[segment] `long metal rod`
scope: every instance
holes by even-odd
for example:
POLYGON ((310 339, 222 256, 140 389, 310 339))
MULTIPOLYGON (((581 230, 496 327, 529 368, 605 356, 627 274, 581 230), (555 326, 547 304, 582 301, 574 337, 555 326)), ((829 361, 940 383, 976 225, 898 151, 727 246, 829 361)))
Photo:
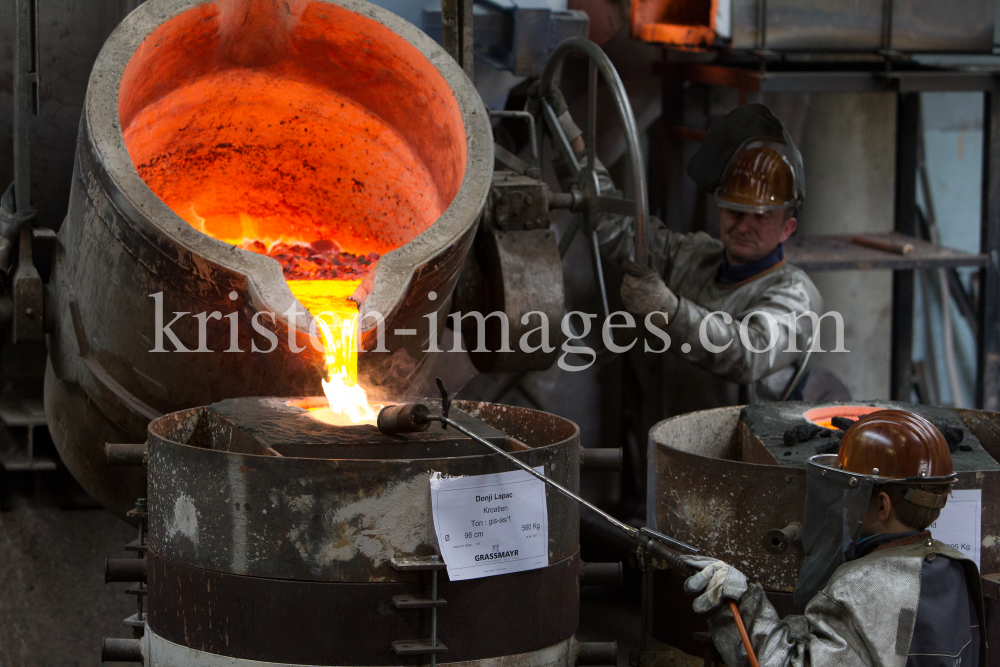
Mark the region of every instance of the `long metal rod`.
POLYGON ((536 167, 540 167, 540 159, 538 151, 538 143, 536 133, 535 117, 529 111, 505 110, 488 110, 488 113, 491 118, 495 117, 500 118, 510 118, 521 119, 527 121, 532 162, 531 166, 536 167))
POLYGON ((600 249, 600 243, 598 235, 595 230, 591 235, 590 253, 592 262, 592 268, 599 288, 604 319, 606 323, 610 317, 610 310, 603 271, 600 249))
POLYGON ((580 504, 594 511, 634 539, 639 539, 641 535, 640 530, 620 521, 561 485, 535 470, 529 465, 523 462, 501 448, 471 432, 450 418, 442 416, 434 416, 430 418, 437 420, 452 427, 504 457, 539 480, 580 504))
MULTIPOLYGON (((697 548, 680 541, 647 529, 638 529, 620 521, 568 489, 547 477, 502 449, 468 430, 458 423, 451 419, 442 415, 435 415, 428 418, 452 427, 469 437, 504 457, 539 480, 580 504, 590 509, 634 539, 646 542, 653 542, 646 539, 647 535, 655 538, 660 541, 667 541, 693 552, 698 552, 697 548)), ((672 560, 678 556, 663 553, 660 549, 667 549, 662 544, 658 544, 659 556, 672 560)))
POLYGON ((751 667, 759 667, 759 664, 739 610, 737 602, 733 599, 728 600, 729 607, 734 617, 735 622, 750 663, 751 667))

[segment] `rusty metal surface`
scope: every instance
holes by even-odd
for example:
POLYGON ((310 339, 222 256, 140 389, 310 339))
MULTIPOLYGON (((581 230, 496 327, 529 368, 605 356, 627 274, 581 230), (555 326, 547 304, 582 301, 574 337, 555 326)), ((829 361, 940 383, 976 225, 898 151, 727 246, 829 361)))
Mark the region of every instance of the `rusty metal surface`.
MULTIPOLYGON (((687 414, 660 422, 651 429, 649 443, 649 526, 703 549, 705 555, 722 558, 759 580, 768 591, 791 592, 794 588, 803 557, 801 543, 790 543, 786 552, 779 554, 768 553, 763 542, 768 532, 802 520, 805 492, 805 468, 782 467, 739 419, 739 408, 722 408, 687 414)), ((1000 572, 1000 471, 961 471, 955 489, 983 489, 982 519, 981 572, 1000 572)), ((1000 454, 1000 416, 976 410, 958 411, 986 451, 995 458, 1000 454)), ((803 411, 818 406, 797 403, 803 411)))
MULTIPOLYGON (((46 385, 46 403, 50 419, 67 410, 83 415, 83 421, 110 422, 123 434, 117 441, 142 440, 147 422, 161 414, 238 395, 299 395, 320 393, 321 356, 303 333, 292 339, 306 350, 298 355, 289 350, 287 310, 296 303, 274 259, 234 249, 198 232, 170 210, 140 178, 126 150, 119 124, 119 87, 124 68, 140 43, 161 23, 199 4, 199 0, 149 0, 129 15, 108 39, 93 68, 81 122, 68 213, 59 234, 51 280, 55 326, 48 342, 53 376, 83 391, 63 391, 46 385), (240 353, 216 354, 152 353, 156 305, 150 295, 163 292, 163 313, 237 312, 240 353), (253 317, 262 312, 276 313, 275 323, 265 316, 257 322, 277 335, 278 347, 270 354, 250 353, 253 317)), ((456 97, 466 135, 466 167, 458 193, 438 220, 409 243, 384 255, 361 285, 362 313, 377 311, 386 316, 386 344, 393 354, 362 354, 358 365, 375 398, 422 382, 430 364, 424 363, 428 336, 396 337, 394 329, 419 325, 421 333, 428 331, 423 315, 436 312, 443 319, 490 186, 493 161, 491 132, 485 108, 470 81, 444 51, 416 28, 388 12, 360 0, 324 0, 373 19, 393 31, 428 58, 456 97), (432 289, 445 297, 431 303, 426 296, 432 289)), ((115 483, 122 473, 88 461, 94 447, 89 428, 77 433, 65 428, 53 432, 60 455, 87 491, 117 512, 135 500, 115 483)), ((199 323, 191 316, 172 327, 186 347, 198 346, 199 323)), ((229 326, 207 326, 207 348, 222 351, 229 347, 229 326)), ((374 320, 361 320, 363 346, 375 347, 374 320)), ((309 317, 298 318, 298 329, 307 328, 309 317)))
MULTIPOLYGON (((148 490, 150 545, 161 556, 183 564, 236 574, 318 581, 366 582, 413 581, 417 575, 395 571, 389 562, 392 557, 432 555, 438 552, 431 513, 429 478, 432 470, 452 475, 474 475, 508 471, 516 468, 498 455, 487 453, 414 459, 298 458, 271 455, 261 443, 233 428, 232 422, 204 417, 207 407, 170 414, 152 423, 149 429, 148 490), (203 448, 211 444, 229 451, 203 448)), ((545 413, 516 407, 457 401, 454 406, 527 444, 529 448, 514 455, 532 466, 544 466, 547 475, 575 492, 579 487, 579 430, 573 422, 545 413)), ((549 523, 549 561, 557 562, 576 552, 579 539, 578 505, 558 493, 546 488, 549 523)), ((264 399, 238 399, 259 405, 264 399)))
MULTIPOLYGON (((257 399, 225 399, 196 414, 207 440, 199 439, 197 446, 251 454, 272 455, 277 454, 285 457, 323 459, 420 459, 480 455, 486 451, 484 447, 454 429, 445 429, 437 422, 420 432, 391 435, 384 434, 373 424, 364 424, 340 427, 330 425, 312 418, 307 410, 296 406, 302 399, 269 398, 257 399)), ((494 444, 507 445, 507 434, 457 409, 450 414, 456 422, 494 444)), ((440 414, 440 400, 421 398, 422 404, 440 414)))
POLYGON ((514 372, 548 369, 559 355, 563 336, 560 325, 565 308, 562 262, 554 232, 550 230, 503 231, 495 229, 481 232, 476 241, 475 253, 483 273, 482 288, 476 308, 480 314, 503 313, 508 323, 507 352, 503 352, 502 327, 497 317, 491 317, 481 326, 472 315, 462 319, 461 328, 465 346, 474 365, 480 372, 514 372), (543 341, 549 348, 526 352, 520 348, 520 340, 528 334, 525 344, 535 348, 543 348, 543 341), (480 327, 484 330, 483 340, 486 352, 476 352, 480 327), (544 319, 537 314, 528 313, 544 313, 544 319))
MULTIPOLYGON (((425 638, 429 625, 425 612, 395 609, 392 596, 422 592, 418 582, 373 584, 292 581, 242 576, 200 569, 164 559, 150 551, 148 627, 161 638, 195 649, 220 655, 269 662, 316 665, 378 665, 421 664, 421 657, 399 659, 390 648, 392 640, 425 638)), ((538 650, 572 637, 578 625, 579 595, 579 560, 577 552, 543 569, 459 582, 439 581, 437 594, 448 602, 438 613, 438 637, 449 649, 442 662, 476 660, 538 650)))
MULTIPOLYGON (((762 462, 769 462, 789 468, 803 468, 810 457, 817 455, 817 445, 829 444, 829 440, 818 438, 789 447, 784 441, 784 434, 787 429, 800 425, 809 425, 813 423, 804 415, 807 410, 801 403, 787 402, 761 403, 747 406, 742 409, 740 419, 747 424, 757 440, 768 450, 761 453, 766 457, 762 462)), ((964 432, 962 442, 969 451, 958 449, 952 453, 952 460, 955 471, 1000 470, 1000 464, 983 449, 975 433, 965 425, 955 408, 888 401, 837 401, 822 404, 831 408, 842 406, 848 409, 848 414, 855 407, 907 410, 923 417, 939 428, 960 429, 964 432)))
POLYGON ((990 0, 965 0, 961 2, 943 3, 933 0, 891 1, 891 30, 885 31, 885 2, 858 3, 835 0, 767 0, 763 16, 765 27, 761 35, 759 14, 761 3, 757 0, 732 0, 732 49, 765 48, 776 50, 835 51, 873 51, 890 48, 905 51, 939 51, 959 53, 991 53, 993 45, 994 3, 990 0))

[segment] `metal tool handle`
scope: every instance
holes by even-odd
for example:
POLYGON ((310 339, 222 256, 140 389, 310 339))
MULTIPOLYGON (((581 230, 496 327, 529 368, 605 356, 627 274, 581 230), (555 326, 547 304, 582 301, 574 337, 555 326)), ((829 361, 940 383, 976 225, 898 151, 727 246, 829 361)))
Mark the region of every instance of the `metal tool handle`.
MULTIPOLYGON (((686 563, 673 551, 664 547, 652 538, 646 546, 647 550, 656 557, 662 559, 673 569, 685 576, 691 576, 697 573, 698 569, 686 563)), ((736 601, 728 600, 729 607, 734 617, 735 622, 749 660, 751 667, 759 667, 757 659, 736 601)))
POLYGON ((674 554, 669 558, 662 556, 668 563, 672 562, 683 563, 678 555, 672 552, 664 545, 657 541, 666 539, 680 547, 695 553, 699 550, 693 546, 645 529, 641 529, 625 524, 568 489, 535 470, 530 466, 499 447, 473 433, 448 417, 431 415, 428 418, 450 426, 504 457, 539 480, 580 504, 590 509, 634 539, 655 544, 663 554, 669 553, 674 554))

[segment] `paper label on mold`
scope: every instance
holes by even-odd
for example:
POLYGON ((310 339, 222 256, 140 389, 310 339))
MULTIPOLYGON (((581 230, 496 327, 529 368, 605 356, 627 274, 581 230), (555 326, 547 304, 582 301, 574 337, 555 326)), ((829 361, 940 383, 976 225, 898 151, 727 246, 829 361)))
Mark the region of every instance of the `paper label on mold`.
POLYGON ((950 546, 975 562, 976 566, 980 568, 982 489, 955 490, 949 498, 938 519, 929 526, 933 538, 950 546))
MULTIPOLYGON (((436 472, 430 479, 433 519, 439 547, 451 581, 458 581, 548 567, 548 537, 547 510, 544 483, 526 472, 520 471, 453 478, 445 478, 436 472)), ((538 466, 537 471, 542 473, 544 469, 538 466)))

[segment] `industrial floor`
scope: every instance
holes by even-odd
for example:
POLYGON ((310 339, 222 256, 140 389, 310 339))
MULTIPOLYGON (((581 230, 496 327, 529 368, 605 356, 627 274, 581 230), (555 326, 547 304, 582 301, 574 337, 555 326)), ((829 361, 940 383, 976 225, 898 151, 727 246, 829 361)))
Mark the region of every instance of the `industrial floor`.
POLYGON ((121 620, 136 612, 134 598, 123 594, 127 584, 104 584, 104 559, 110 557, 128 557, 121 547, 136 538, 136 530, 102 509, 59 509, 15 497, 11 511, 0 512, 0 667, 99 667, 102 637, 132 637, 131 630, 121 625, 121 620))

